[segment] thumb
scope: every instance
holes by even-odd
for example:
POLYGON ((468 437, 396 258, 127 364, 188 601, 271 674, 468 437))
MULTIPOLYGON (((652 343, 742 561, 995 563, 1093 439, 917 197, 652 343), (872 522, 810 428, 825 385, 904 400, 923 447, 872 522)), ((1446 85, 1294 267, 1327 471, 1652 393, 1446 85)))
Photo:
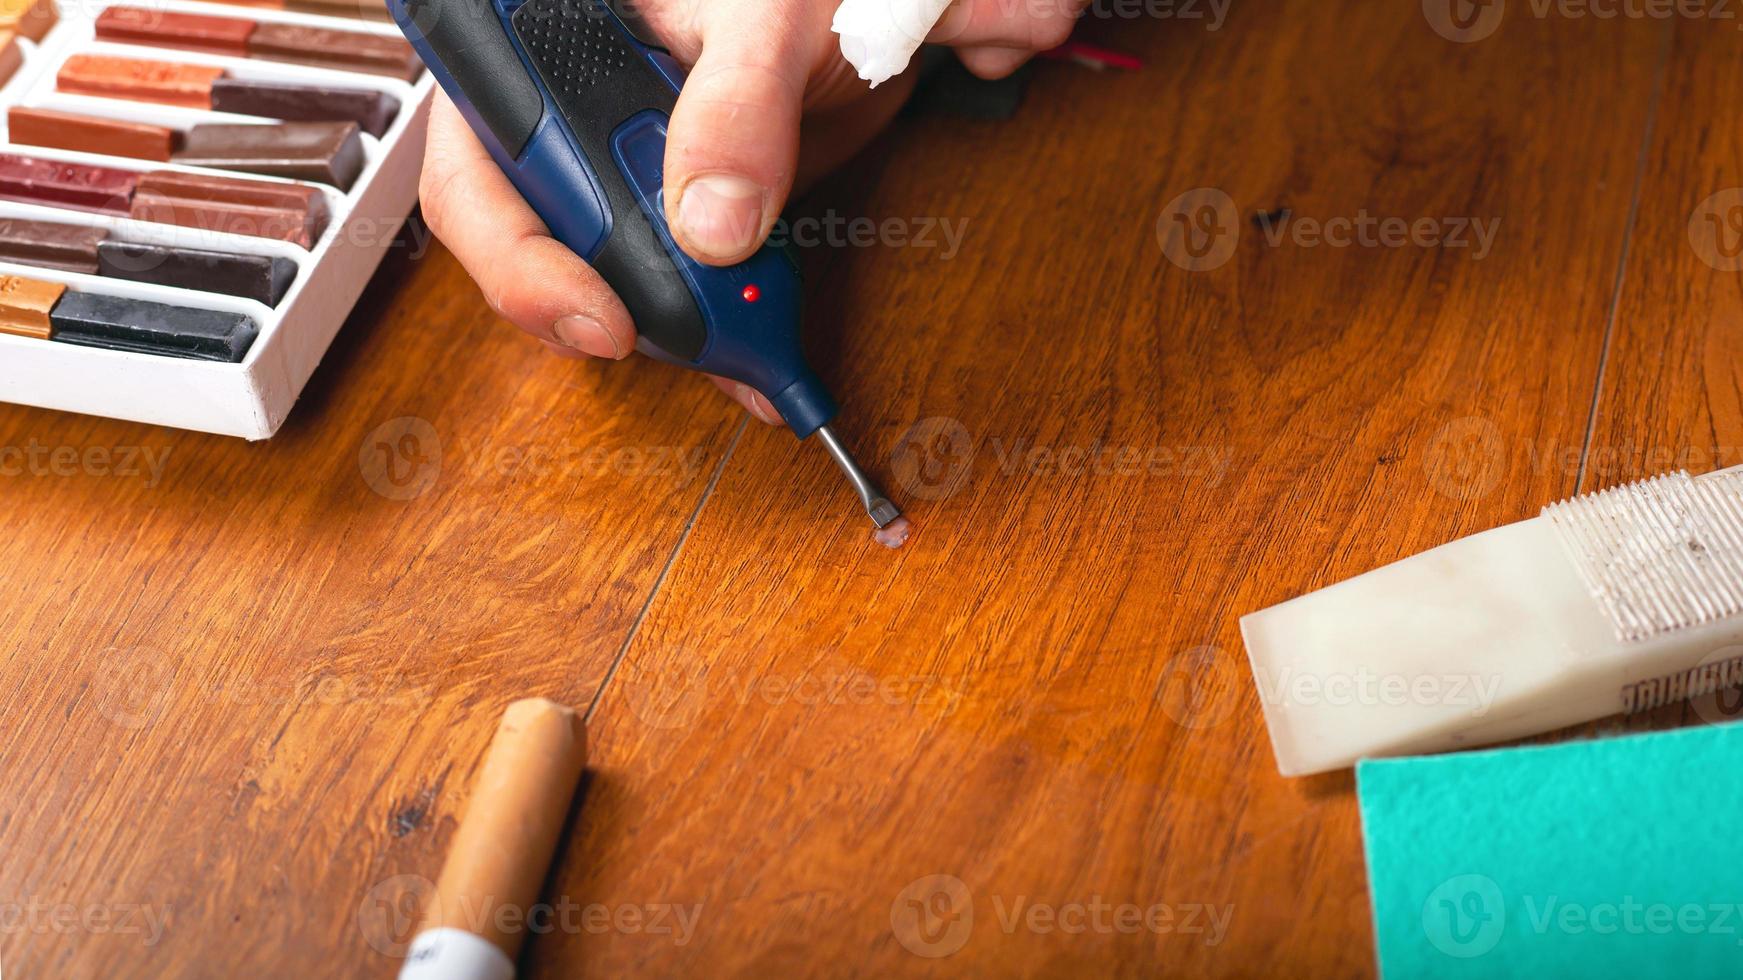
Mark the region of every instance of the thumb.
POLYGON ((766 238, 791 189, 797 160, 802 106, 814 53, 805 39, 817 36, 798 22, 806 5, 756 0, 750 5, 712 5, 712 11, 735 11, 704 26, 701 54, 686 81, 669 123, 664 185, 677 191, 666 195, 667 218, 681 247, 701 262, 728 266, 751 256, 766 238))

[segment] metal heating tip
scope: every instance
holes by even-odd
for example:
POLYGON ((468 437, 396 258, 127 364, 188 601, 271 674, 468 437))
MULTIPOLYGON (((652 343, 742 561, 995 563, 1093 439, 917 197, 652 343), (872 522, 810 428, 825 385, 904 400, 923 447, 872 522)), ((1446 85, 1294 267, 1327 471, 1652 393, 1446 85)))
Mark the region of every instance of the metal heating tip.
POLYGON ((817 428, 816 433, 831 456, 850 481, 865 507, 867 513, 879 529, 884 528, 901 517, 901 512, 860 468, 852 456, 828 426, 817 428))

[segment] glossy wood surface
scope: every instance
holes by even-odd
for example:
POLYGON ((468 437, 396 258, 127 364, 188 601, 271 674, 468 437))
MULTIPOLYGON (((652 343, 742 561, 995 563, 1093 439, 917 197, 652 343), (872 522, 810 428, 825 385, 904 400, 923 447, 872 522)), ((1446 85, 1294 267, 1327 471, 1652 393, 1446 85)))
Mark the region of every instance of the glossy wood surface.
MULTIPOLYGON (((259 444, 0 405, 3 596, 0 600, 0 899, 25 915, 0 934, 7 977, 391 977, 425 880, 434 878, 496 715, 514 698, 540 694, 588 709, 592 761, 571 834, 546 887, 560 917, 523 954, 525 976, 1364 976, 1374 971, 1359 822, 1349 773, 1289 781, 1277 775, 1237 625, 1239 616, 1459 536, 1532 515, 1548 501, 1665 469, 1742 462, 1743 190, 1743 148, 1732 111, 1743 53, 1730 26, 1690 19, 1539 17, 1521 5, 1483 39, 1448 40, 1419 5, 1268 0, 1193 17, 1096 19, 1082 36, 1146 57, 1136 75, 1041 64, 1017 119, 1000 123, 914 115, 799 205, 795 217, 902 219, 906 244, 806 248, 812 353, 845 408, 838 429, 904 504, 918 528, 905 550, 882 550, 824 454, 751 420, 698 380, 644 361, 607 365, 559 361, 493 318, 451 255, 415 231, 389 259, 280 436, 259 444)), ((1670 709, 1629 726, 1678 724, 1689 713, 1670 709)))

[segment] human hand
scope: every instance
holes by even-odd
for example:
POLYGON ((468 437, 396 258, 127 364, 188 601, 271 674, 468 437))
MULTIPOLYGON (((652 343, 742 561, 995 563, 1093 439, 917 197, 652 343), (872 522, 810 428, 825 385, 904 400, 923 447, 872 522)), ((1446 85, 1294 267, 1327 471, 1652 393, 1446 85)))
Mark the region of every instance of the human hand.
MULTIPOLYGON (((670 120, 665 168, 667 220, 680 246, 700 262, 725 266, 742 261, 760 249, 795 186, 844 162, 890 120, 912 89, 912 73, 871 91, 841 57, 830 25, 837 0, 641 0, 632 7, 690 73, 670 120)), ((563 356, 622 359, 633 352, 637 334, 626 308, 596 272, 554 237, 494 163, 445 94, 439 93, 432 111, 420 195, 426 221, 470 273, 494 310, 563 356)), ((1010 73, 1035 51, 1062 42, 1084 0, 1046 0, 1068 8, 1043 19, 1013 11, 1009 0, 962 0, 933 35, 958 46, 966 66, 987 78, 1010 73)), ((780 423, 767 399, 741 383, 715 377, 714 382, 764 422, 780 423)))

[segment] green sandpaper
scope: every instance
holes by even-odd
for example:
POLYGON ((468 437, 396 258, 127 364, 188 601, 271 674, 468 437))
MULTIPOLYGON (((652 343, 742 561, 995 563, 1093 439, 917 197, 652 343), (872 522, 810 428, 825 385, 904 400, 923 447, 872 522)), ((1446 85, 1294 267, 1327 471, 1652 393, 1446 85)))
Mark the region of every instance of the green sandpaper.
POLYGON ((1611 739, 1430 757, 1361 762, 1357 775, 1380 972, 1384 980, 1416 978, 1733 978, 1743 977, 1743 723, 1611 739))

